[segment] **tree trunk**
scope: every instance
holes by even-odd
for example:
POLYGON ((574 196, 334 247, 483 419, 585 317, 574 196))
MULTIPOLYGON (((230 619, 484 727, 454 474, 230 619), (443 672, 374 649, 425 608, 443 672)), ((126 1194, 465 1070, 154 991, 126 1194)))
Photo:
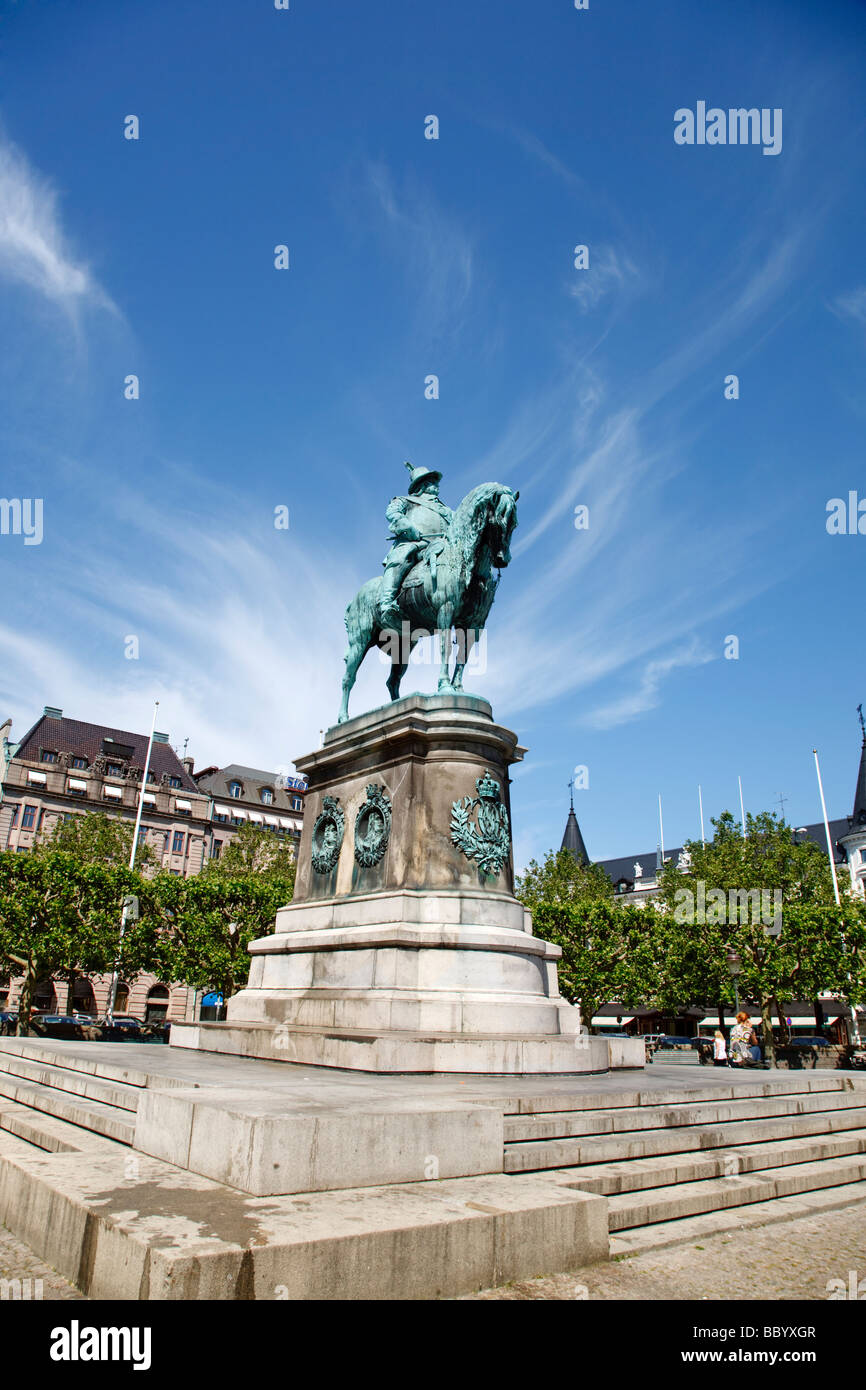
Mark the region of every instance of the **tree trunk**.
POLYGON ((28 1036, 30 1032, 30 1021, 35 980, 35 970, 31 959, 26 971, 24 982, 19 998, 16 1031, 16 1036, 28 1036))
POLYGON ((764 1059, 772 1069, 776 1067, 776 1054, 772 1023, 771 1006, 772 1002, 770 997, 761 995, 761 1018, 764 1043, 764 1059))
POLYGON ((779 1022, 783 1045, 787 1047, 790 1043, 790 1031, 787 1023, 787 1019, 782 1010, 778 999, 774 996, 773 1001, 779 1022))
POLYGON ((719 1030, 724 1031, 725 1024, 724 1015, 725 1006, 721 1003, 717 1004, 718 1024, 719 1030))
POLYGON ((822 1035, 825 1024, 825 1018, 822 1001, 814 998, 813 1003, 816 1034, 822 1035))

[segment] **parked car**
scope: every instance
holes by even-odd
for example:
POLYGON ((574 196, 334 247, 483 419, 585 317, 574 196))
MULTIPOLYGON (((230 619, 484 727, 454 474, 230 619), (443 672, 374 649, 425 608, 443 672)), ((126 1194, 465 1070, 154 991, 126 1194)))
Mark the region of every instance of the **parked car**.
POLYGON ((662 1050, 682 1049, 686 1050, 691 1048, 694 1040, 692 1038, 680 1035, 662 1035, 659 1040, 657 1047, 662 1050))
POLYGON ((82 1024, 74 1015, 44 1014, 42 1015, 31 1015, 31 1026, 36 1035, 62 1039, 80 1039, 85 1036, 82 1024))
POLYGON ((100 1025, 102 1041, 123 1042, 135 1042, 142 1041, 143 1026, 139 1020, 128 1016, 121 1016, 115 1015, 111 1021, 103 1019, 100 1025))
POLYGON ((790 1045, 804 1047, 831 1047, 830 1043, 825 1037, 817 1036, 796 1037, 792 1038, 790 1045))

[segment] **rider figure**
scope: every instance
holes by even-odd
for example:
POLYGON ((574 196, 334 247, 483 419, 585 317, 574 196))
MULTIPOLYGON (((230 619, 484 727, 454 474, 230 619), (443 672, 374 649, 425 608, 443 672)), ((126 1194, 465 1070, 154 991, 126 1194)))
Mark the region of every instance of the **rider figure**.
POLYGON ((393 497, 386 511, 386 517, 394 537, 394 542, 384 561, 380 608, 383 626, 399 630, 401 619, 397 603, 400 587, 410 568, 430 551, 433 558, 442 549, 442 541, 448 532, 454 512, 439 500, 438 491, 442 473, 405 462, 410 474, 408 496, 393 497))

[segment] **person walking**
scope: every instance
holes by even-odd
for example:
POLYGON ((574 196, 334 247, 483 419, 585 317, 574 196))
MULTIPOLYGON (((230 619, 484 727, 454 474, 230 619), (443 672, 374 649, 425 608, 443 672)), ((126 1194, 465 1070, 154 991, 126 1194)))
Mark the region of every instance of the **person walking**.
POLYGON ((722 1067, 728 1064, 726 1040, 722 1031, 718 1029, 714 1033, 713 1054, 714 1067, 722 1067))

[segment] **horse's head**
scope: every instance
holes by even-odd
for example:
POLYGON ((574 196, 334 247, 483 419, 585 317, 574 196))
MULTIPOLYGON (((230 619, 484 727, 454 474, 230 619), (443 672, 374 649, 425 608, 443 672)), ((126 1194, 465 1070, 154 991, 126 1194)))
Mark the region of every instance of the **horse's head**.
POLYGON ((506 487, 498 487, 498 496, 491 500, 491 513, 488 525, 488 537, 493 565, 498 568, 506 568, 511 560, 510 545, 511 536, 517 524, 517 501, 520 494, 506 487))

